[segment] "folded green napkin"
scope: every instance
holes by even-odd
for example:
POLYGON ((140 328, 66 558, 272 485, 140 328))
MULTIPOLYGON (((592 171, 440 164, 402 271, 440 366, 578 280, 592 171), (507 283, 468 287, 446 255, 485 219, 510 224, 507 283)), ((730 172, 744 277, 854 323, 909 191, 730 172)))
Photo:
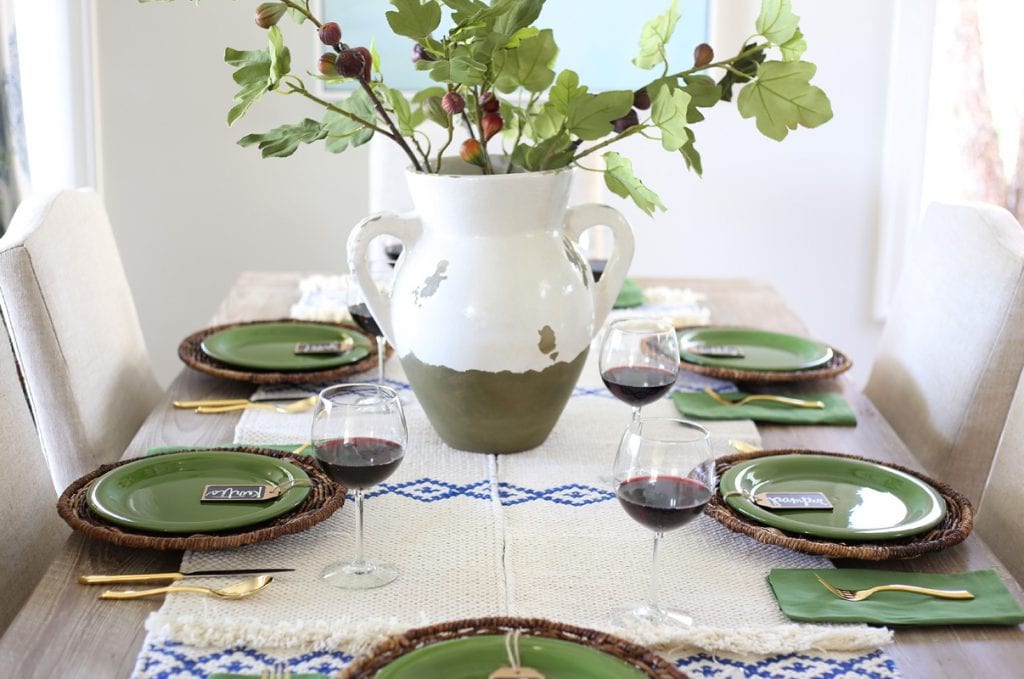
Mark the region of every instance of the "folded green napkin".
MULTIPOLYGON (((302 444, 262 444, 258 446, 252 446, 245 444, 240 444, 228 443, 230 444, 199 446, 160 446, 151 448, 146 451, 145 455, 151 455, 174 452, 183 452, 199 450, 230 450, 241 447, 260 447, 289 452, 296 450, 302 444)), ((301 454, 307 455, 311 453, 311 449, 308 446, 301 454)))
MULTIPOLYGON (((728 406, 718 403, 710 396, 702 392, 686 392, 678 391, 672 394, 672 399, 678 411, 685 416, 702 419, 717 420, 727 419, 734 420, 748 419, 757 421, 787 424, 802 424, 857 425, 856 417, 846 400, 839 394, 834 393, 816 394, 800 394, 795 397, 807 400, 821 400, 826 404, 824 409, 805 408, 764 401, 756 401, 740 406, 728 406)), ((726 394, 728 400, 738 400, 747 394, 740 392, 726 394)))
POLYGON ((955 574, 932 574, 844 568, 840 569, 773 569, 767 577, 783 613, 791 619, 799 621, 844 622, 860 622, 890 625, 997 624, 1015 625, 1024 622, 1024 610, 993 569, 955 574), (840 599, 823 587, 816 579, 816 573, 833 586, 850 589, 862 589, 885 584, 905 584, 941 589, 967 589, 977 598, 969 600, 949 600, 905 592, 880 592, 865 600, 857 602, 840 599))
POLYGON ((644 303, 644 298, 642 289, 638 283, 631 279, 626 278, 624 281, 612 308, 627 308, 639 306, 644 303))

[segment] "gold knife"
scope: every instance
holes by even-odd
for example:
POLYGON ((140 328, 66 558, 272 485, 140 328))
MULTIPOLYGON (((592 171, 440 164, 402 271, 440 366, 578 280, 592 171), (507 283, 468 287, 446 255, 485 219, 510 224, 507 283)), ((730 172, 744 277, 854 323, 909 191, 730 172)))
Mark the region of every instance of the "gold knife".
POLYGON ((175 408, 194 408, 202 406, 219 406, 242 405, 249 403, 249 399, 220 399, 202 400, 186 401, 188 400, 173 401, 172 404, 175 408))
POLYGON ((189 577, 211 577, 284 572, 294 571, 294 568, 257 568, 253 569, 201 570, 196 571, 116 575, 80 575, 77 581, 81 584, 104 584, 127 583, 164 582, 176 582, 189 577))

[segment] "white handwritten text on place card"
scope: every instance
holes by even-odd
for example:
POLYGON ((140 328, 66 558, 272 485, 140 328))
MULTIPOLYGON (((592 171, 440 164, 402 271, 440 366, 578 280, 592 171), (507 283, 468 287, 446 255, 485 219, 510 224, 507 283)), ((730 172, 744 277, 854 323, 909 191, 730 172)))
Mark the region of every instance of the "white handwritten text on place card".
POLYGON ((210 501, 232 501, 236 502, 253 501, 262 501, 278 497, 280 493, 278 486, 262 484, 209 484, 204 487, 201 501, 205 502, 210 501))
POLYGON ((770 509, 811 509, 832 510, 833 506, 825 494, 820 492, 765 492, 754 495, 754 504, 770 509))

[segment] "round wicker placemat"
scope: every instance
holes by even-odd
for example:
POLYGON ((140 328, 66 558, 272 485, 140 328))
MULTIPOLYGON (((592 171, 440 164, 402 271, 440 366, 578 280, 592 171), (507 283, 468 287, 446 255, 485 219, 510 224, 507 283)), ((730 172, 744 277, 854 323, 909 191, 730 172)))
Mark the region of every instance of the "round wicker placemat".
MULTIPOLYGON (((265 323, 311 323, 307 321, 285 318, 224 324, 203 329, 188 336, 180 344, 178 350, 179 358, 189 367, 216 377, 257 384, 314 383, 325 383, 335 381, 347 376, 369 371, 377 366, 377 356, 376 341, 371 341, 371 349, 369 355, 356 362, 324 370, 306 371, 267 371, 251 370, 231 365, 208 356, 202 349, 201 345, 203 340, 214 333, 237 327, 265 323)), ((331 323, 316 321, 321 325, 332 325, 365 335, 367 334, 352 323, 331 323)), ((392 354, 392 349, 388 347, 385 353, 386 357, 392 354)))
MULTIPOLYGON (((852 359, 832 346, 833 357, 825 364, 812 368, 788 371, 745 370, 698 364, 684 359, 680 359, 680 369, 718 379, 751 384, 768 384, 833 378, 849 370, 853 365, 852 359)), ((707 329, 712 326, 688 326, 677 328, 677 333, 695 329, 707 329)), ((740 327, 723 325, 713 328, 729 328, 740 327)))
POLYGON ((734 532, 743 533, 762 543, 776 545, 799 552, 837 558, 868 560, 908 559, 960 544, 973 530, 973 508, 968 499, 947 485, 908 468, 895 464, 854 455, 810 450, 782 449, 724 456, 715 460, 719 479, 726 470, 739 463, 755 458, 797 454, 822 455, 870 462, 906 473, 927 483, 937 490, 946 502, 947 511, 942 523, 927 531, 910 537, 889 540, 845 542, 791 533, 761 524, 737 512, 716 493, 711 499, 705 512, 734 532))
POLYGON ((592 648, 620 659, 649 677, 657 679, 685 679, 686 675, 668 661, 642 646, 600 631, 563 624, 539 618, 487 617, 453 621, 414 629, 386 638, 350 664, 340 675, 340 679, 369 679, 390 663, 408 653, 433 644, 454 639, 490 635, 502 635, 518 630, 527 635, 568 641, 592 648))
POLYGON ((347 488, 335 482, 322 472, 314 459, 269 449, 254 447, 231 447, 231 451, 285 458, 306 472, 312 482, 310 491, 304 501, 292 511, 267 522, 231 532, 184 535, 174 535, 136 531, 108 522, 92 512, 87 503, 86 498, 91 481, 116 468, 140 458, 136 458, 102 466, 70 484, 60 497, 57 504, 58 513, 72 528, 90 537, 124 547, 164 550, 181 550, 210 551, 232 548, 265 541, 306 530, 329 517, 344 504, 347 488))

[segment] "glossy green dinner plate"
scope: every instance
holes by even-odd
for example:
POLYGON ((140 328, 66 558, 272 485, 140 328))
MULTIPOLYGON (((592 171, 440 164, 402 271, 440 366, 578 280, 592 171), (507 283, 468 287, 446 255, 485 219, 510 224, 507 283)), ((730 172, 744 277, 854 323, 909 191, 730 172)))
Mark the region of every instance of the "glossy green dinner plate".
MULTIPOLYGON (((508 664, 504 635, 487 635, 445 641, 427 646, 402 656, 387 665, 376 675, 376 679, 485 679, 495 670, 508 664)), ((616 657, 586 646, 562 640, 528 636, 521 636, 519 642, 521 665, 536 669, 547 679, 578 679, 582 677, 600 677, 604 679, 642 679, 645 674, 616 657)))
POLYGON ((308 480, 308 475, 299 467, 278 458, 233 451, 198 451, 158 455, 137 460, 111 470, 93 482, 86 498, 91 510, 108 521, 133 529, 164 533, 191 533, 228 530, 253 525, 275 518, 296 508, 309 493, 310 487, 294 487, 278 498, 260 502, 200 502, 203 489, 206 484, 258 484, 270 482, 278 485, 291 479, 308 480))
POLYGON ((679 333, 680 354, 683 360, 700 365, 758 371, 793 371, 821 366, 831 360, 834 351, 828 345, 802 337, 753 329, 735 328, 694 328, 679 333), (744 355, 740 357, 727 357, 707 356, 691 352, 687 348, 700 344, 714 346, 728 346, 740 348, 744 355))
POLYGON ((719 489, 723 497, 730 491, 740 491, 744 496, 734 495, 724 500, 736 511, 763 524, 791 532, 819 537, 847 540, 872 540, 901 538, 923 532, 939 524, 946 514, 946 502, 933 487, 916 477, 882 465, 854 459, 809 454, 762 457, 735 465, 722 475, 719 489), (806 492, 819 491, 826 495, 834 508, 830 510, 768 510, 753 503, 748 497, 763 492, 806 492))
POLYGON ((371 353, 371 342, 368 337, 357 331, 324 324, 267 322, 239 326, 211 334, 202 341, 201 348, 206 355, 223 362, 240 367, 263 370, 298 371, 328 369, 352 363, 364 358, 371 353), (353 349, 341 354, 321 355, 295 354, 294 349, 297 342, 312 343, 342 340, 351 336, 355 343, 353 349))

